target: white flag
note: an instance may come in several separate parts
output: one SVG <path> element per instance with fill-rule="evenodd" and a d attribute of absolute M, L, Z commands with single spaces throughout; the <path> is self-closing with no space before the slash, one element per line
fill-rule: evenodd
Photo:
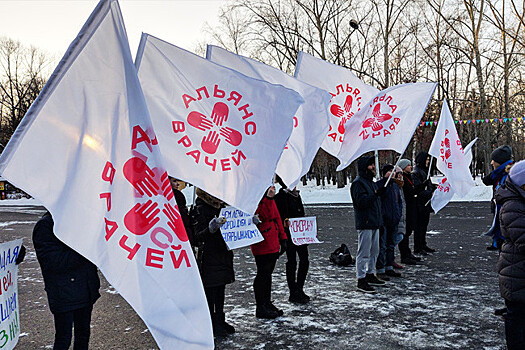
<path fill-rule="evenodd" d="M 294 117 L 293 124 L 294 128 L 277 166 L 276 172 L 288 187 L 293 188 L 299 182 L 300 178 L 308 172 L 315 157 L 328 132 L 330 124 L 328 113 L 328 107 L 331 97 L 328 92 L 302 82 L 292 77 L 280 70 L 249 58 L 238 55 L 216 46 L 208 45 L 207 54 L 208 59 L 221 65 L 235 70 L 250 77 L 266 81 L 273 84 L 280 84 L 299 93 L 306 102 L 299 107 Z"/>
<path fill-rule="evenodd" d="M 423 115 L 438 83 L 409 83 L 394 86 L 380 92 L 372 99 L 351 119 L 346 123 L 344 140 L 338 156 L 341 162 L 336 171 L 342 170 L 364 153 L 375 150 L 393 150 L 399 153 L 403 153 L 411 139 Z"/>
<path fill-rule="evenodd" d="M 428 153 L 437 159 L 436 164 L 437 169 L 443 173 L 448 180 L 455 193 L 462 197 L 466 195 L 474 185 L 474 182 L 471 175 L 469 167 L 470 163 L 467 163 L 461 143 L 457 132 L 455 126 L 454 120 L 451 114 L 446 100 L 444 100 L 438 125 L 436 129 L 435 134 Z"/>
<path fill-rule="evenodd" d="M 343 141 L 343 137 L 345 133 L 345 123 L 351 118 L 371 99 L 380 91 L 374 87 L 366 84 L 362 81 L 349 69 L 336 65 L 315 57 L 303 52 L 299 52 L 296 66 L 295 77 L 304 82 L 330 92 L 332 98 L 328 109 L 330 117 L 330 126 L 329 131 L 324 141 L 321 146 L 325 151 L 334 156 L 338 155 Z"/>
<path fill-rule="evenodd" d="M 211 349 L 214 345 L 210 316 L 198 269 L 173 196 L 132 59 L 119 6 L 117 0 L 102 0 L 71 45 L 50 79 L 26 115 L 0 158 L 0 171 L 5 178 L 41 201 L 53 216 L 55 236 L 98 266 L 107 279 L 143 319 L 161 349 Z"/>
<path fill-rule="evenodd" d="M 214 63 L 154 37 L 143 34 L 136 60 L 140 79 L 169 174 L 187 181 L 229 204 L 252 215 L 272 180 L 279 159 L 291 134 L 293 126 L 293 117 L 303 100 L 299 94 L 281 86 L 254 79 Z"/>
<path fill-rule="evenodd" d="M 455 193 L 451 186 L 451 184 L 445 175 L 437 185 L 437 187 L 432 196 L 431 201 L 431 205 L 435 213 L 436 213 L 448 204 L 454 195 Z M 464 149 L 464 155 L 466 164 L 470 165 L 472 158 L 471 146 L 477 141 L 477 137 L 467 145 Z"/>

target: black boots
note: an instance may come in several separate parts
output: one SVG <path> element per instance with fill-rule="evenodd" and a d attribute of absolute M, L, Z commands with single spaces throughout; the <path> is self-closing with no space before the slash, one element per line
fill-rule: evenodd
<path fill-rule="evenodd" d="M 212 318 L 213 332 L 215 337 L 224 337 L 228 335 L 236 333 L 235 332 L 235 328 L 231 325 L 225 322 L 225 314 L 222 312 L 212 313 Z"/>

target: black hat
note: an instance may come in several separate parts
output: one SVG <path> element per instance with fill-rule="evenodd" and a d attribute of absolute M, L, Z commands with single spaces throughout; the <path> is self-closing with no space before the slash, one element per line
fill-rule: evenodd
<path fill-rule="evenodd" d="M 512 151 L 511 147 L 507 145 L 503 145 L 494 150 L 491 155 L 491 159 L 500 164 L 503 164 L 508 161 L 512 159 Z"/>
<path fill-rule="evenodd" d="M 385 164 L 381 169 L 381 175 L 384 176 L 385 176 L 385 174 L 394 169 L 394 166 L 391 164 Z"/>

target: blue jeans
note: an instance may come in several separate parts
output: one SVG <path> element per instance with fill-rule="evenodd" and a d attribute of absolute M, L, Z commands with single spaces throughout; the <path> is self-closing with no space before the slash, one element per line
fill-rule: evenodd
<path fill-rule="evenodd" d="M 508 350 L 520 350 L 525 349 L 525 303 L 517 302 L 513 302 L 505 299 L 505 303 L 507 307 L 507 312 L 504 317 L 505 319 L 505 331 L 507 346 Z"/>
<path fill-rule="evenodd" d="M 384 225 L 380 230 L 380 248 L 379 255 L 377 259 L 376 267 L 377 273 L 383 273 L 387 270 L 393 270 L 394 255 L 395 245 L 395 237 L 398 232 L 398 225 Z"/>

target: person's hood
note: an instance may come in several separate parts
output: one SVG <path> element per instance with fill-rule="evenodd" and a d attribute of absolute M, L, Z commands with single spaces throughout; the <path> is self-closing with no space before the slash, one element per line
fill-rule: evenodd
<path fill-rule="evenodd" d="M 427 160 L 429 156 L 427 152 L 423 151 L 421 151 L 416 155 L 415 162 L 416 166 L 426 169 L 426 160 Z"/>
<path fill-rule="evenodd" d="M 504 183 L 497 191 L 495 196 L 498 204 L 501 205 L 506 201 L 511 200 L 520 200 L 525 202 L 525 190 L 524 190 L 512 181 L 511 177 L 507 177 Z"/>
<path fill-rule="evenodd" d="M 198 198 L 201 198 L 204 202 L 213 207 L 217 209 L 221 208 L 221 207 L 225 206 L 225 203 L 219 199 L 213 196 L 199 188 L 196 189 L 196 194 Z"/>
<path fill-rule="evenodd" d="M 374 156 L 363 156 L 358 159 L 357 165 L 358 169 L 358 175 L 367 178 L 373 178 L 373 175 L 369 172 L 367 171 L 367 167 L 371 164 L 373 164 L 375 160 Z"/>

